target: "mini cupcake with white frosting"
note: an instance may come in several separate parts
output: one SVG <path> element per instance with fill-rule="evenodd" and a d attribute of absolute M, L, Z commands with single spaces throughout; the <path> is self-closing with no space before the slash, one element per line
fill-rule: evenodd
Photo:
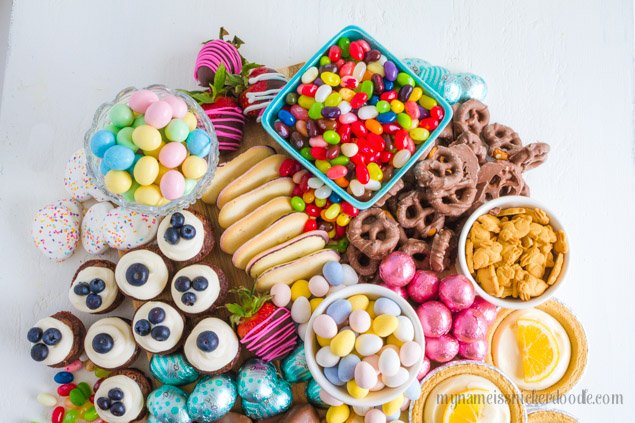
<path fill-rule="evenodd" d="M 84 346 L 87 356 L 94 364 L 103 369 L 110 370 L 116 370 L 130 366 L 138 356 L 140 350 L 135 341 L 129 319 L 117 317 L 107 317 L 97 321 L 89 328 L 84 342 Z"/>
<path fill-rule="evenodd" d="M 161 254 L 158 248 L 144 246 L 130 251 L 121 257 L 116 266 L 115 273 L 115 278 L 117 285 L 123 294 L 131 299 L 144 301 L 154 299 L 161 295 L 170 280 L 172 272 L 172 263 Z"/>
<path fill-rule="evenodd" d="M 150 394 L 152 387 L 150 380 L 138 369 L 126 369 L 116 370 L 104 379 L 95 393 L 95 409 L 100 418 L 111 423 L 128 423 L 141 420 L 147 415 L 147 409 L 145 403 L 146 397 Z"/>
<path fill-rule="evenodd" d="M 115 310 L 122 302 L 124 298 L 119 289 L 115 280 L 115 263 L 105 260 L 89 260 L 80 266 L 77 270 L 73 278 L 69 291 L 69 299 L 74 308 L 80 311 L 93 314 L 104 314 Z"/>
<path fill-rule="evenodd" d="M 240 354 L 240 343 L 234 331 L 228 323 L 216 317 L 209 317 L 200 321 L 192 330 L 186 340 L 184 346 L 184 353 L 188 362 L 197 370 L 203 374 L 212 375 L 223 373 L 231 369 L 238 361 Z"/>
<path fill-rule="evenodd" d="M 78 318 L 68 311 L 62 311 L 40 320 L 27 332 L 27 339 L 31 344 L 30 354 L 33 360 L 40 362 L 52 368 L 57 368 L 64 367 L 78 360 L 84 350 L 84 339 L 86 334 L 86 330 L 82 322 Z"/>
<path fill-rule="evenodd" d="M 215 309 L 223 303 L 228 287 L 227 279 L 223 271 L 218 266 L 208 263 L 201 262 L 187 266 L 178 271 L 173 277 L 170 289 L 173 301 L 179 309 L 187 315 L 197 315 L 207 313 Z"/>
<path fill-rule="evenodd" d="M 135 313 L 133 319 L 133 325 L 134 339 L 141 348 L 147 352 L 161 355 L 173 352 L 181 346 L 185 327 L 185 320 L 181 313 L 174 307 L 167 303 L 159 301 L 149 301 L 142 305 Z"/>
<path fill-rule="evenodd" d="M 194 263 L 199 261 L 210 253 L 213 247 L 215 241 L 210 220 L 204 215 L 195 211 L 187 210 L 181 210 L 168 215 L 164 218 L 159 225 L 157 236 L 157 243 L 162 253 L 168 258 L 176 262 Z"/>

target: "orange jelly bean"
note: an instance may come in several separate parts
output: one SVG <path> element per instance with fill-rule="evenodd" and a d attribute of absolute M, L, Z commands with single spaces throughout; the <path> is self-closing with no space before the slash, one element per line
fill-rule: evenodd
<path fill-rule="evenodd" d="M 381 123 L 374 119 L 369 119 L 365 121 L 365 127 L 371 132 L 377 135 L 381 135 L 383 132 L 383 127 Z"/>

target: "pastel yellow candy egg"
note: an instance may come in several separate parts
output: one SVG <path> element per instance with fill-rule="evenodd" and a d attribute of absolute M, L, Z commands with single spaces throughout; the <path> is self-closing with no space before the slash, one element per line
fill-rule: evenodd
<path fill-rule="evenodd" d="M 385 314 L 376 317 L 373 321 L 372 326 L 373 331 L 380 337 L 386 337 L 392 334 L 396 330 L 398 323 L 398 319 L 394 316 Z"/>
<path fill-rule="evenodd" d="M 104 176 L 104 182 L 107 189 L 111 192 L 117 194 L 122 194 L 129 190 L 132 184 L 132 177 L 127 171 L 123 170 L 111 170 Z"/>
<path fill-rule="evenodd" d="M 162 140 L 160 140 L 158 147 L 152 150 L 143 150 L 145 155 L 147 156 L 151 156 L 158 160 L 159 154 L 161 149 L 165 146 L 165 142 Z"/>
<path fill-rule="evenodd" d="M 181 120 L 185 121 L 188 127 L 190 132 L 197 128 L 197 121 L 195 116 L 191 112 L 187 112 L 185 116 Z"/>
<path fill-rule="evenodd" d="M 161 197 L 161 198 L 157 204 L 157 206 L 162 206 L 170 202 L 171 201 L 165 198 L 166 197 Z"/>
<path fill-rule="evenodd" d="M 360 310 L 364 310 L 368 307 L 369 301 L 368 297 L 366 295 L 360 294 L 359 295 L 355 295 L 348 298 L 348 300 L 352 305 L 352 311 Z"/>
<path fill-rule="evenodd" d="M 350 408 L 345 404 L 341 404 L 343 405 L 329 407 L 326 415 L 326 419 L 327 423 L 344 423 L 349 418 L 350 414 Z"/>
<path fill-rule="evenodd" d="M 364 421 L 364 417 L 358 415 L 354 413 L 352 413 L 346 421 L 346 423 L 365 423 Z"/>
<path fill-rule="evenodd" d="M 316 334 L 316 339 L 318 343 L 321 347 L 329 346 L 331 342 L 331 339 L 329 339 L 323 338 L 317 335 Z"/>
<path fill-rule="evenodd" d="M 149 185 L 153 183 L 157 177 L 159 172 L 159 163 L 155 157 L 149 156 L 145 156 L 140 158 L 137 162 L 134 167 L 134 177 L 137 182 L 141 185 Z"/>
<path fill-rule="evenodd" d="M 159 185 L 162 177 L 166 172 L 173 169 L 168 168 L 163 165 L 159 162 L 157 160 L 159 167 L 158 174 L 153 182 L 154 184 Z"/>
<path fill-rule="evenodd" d="M 339 357 L 343 357 L 351 353 L 354 347 L 356 338 L 354 332 L 351 330 L 346 329 L 338 333 L 331 341 L 330 347 L 332 353 Z"/>
<path fill-rule="evenodd" d="M 182 165 L 182 170 L 185 177 L 196 180 L 200 179 L 204 175 L 207 170 L 207 162 L 202 158 L 197 156 L 191 155 L 185 159 Z"/>
<path fill-rule="evenodd" d="M 393 334 L 392 334 L 388 336 L 387 340 L 386 340 L 388 344 L 394 345 L 398 347 L 404 346 L 402 345 L 405 343 L 396 338 L 397 337 Z"/>
<path fill-rule="evenodd" d="M 160 189 L 157 185 L 151 184 L 153 185 L 139 186 L 134 194 L 135 200 L 140 204 L 154 206 L 158 205 L 162 198 L 162 193 L 161 195 Z"/>
<path fill-rule="evenodd" d="M 367 313 L 370 315 L 371 319 L 373 319 L 377 316 L 376 315 L 374 311 L 374 307 L 375 301 L 369 301 L 368 305 L 366 309 Z"/>
<path fill-rule="evenodd" d="M 356 399 L 360 399 L 366 397 L 368 394 L 369 390 L 367 389 L 360 388 L 356 383 L 354 379 L 352 379 L 347 382 L 347 390 L 350 395 L 354 398 Z"/>
<path fill-rule="evenodd" d="M 291 298 L 293 302 L 300 297 L 311 298 L 311 293 L 309 289 L 309 282 L 306 280 L 299 280 L 294 282 L 291 288 Z"/>
<path fill-rule="evenodd" d="M 313 313 L 318 306 L 324 299 L 322 298 L 314 298 L 310 300 L 310 301 L 311 310 Z"/>
<path fill-rule="evenodd" d="M 403 404 L 404 398 L 403 394 L 401 394 L 394 399 L 382 405 L 382 411 L 388 416 L 390 416 L 396 414 L 400 409 Z"/>
<path fill-rule="evenodd" d="M 141 125 L 134 129 L 132 133 L 132 139 L 135 144 L 140 148 L 145 151 L 146 150 L 150 151 L 154 150 L 160 146 L 161 140 L 161 133 L 155 128 L 149 125 Z"/>

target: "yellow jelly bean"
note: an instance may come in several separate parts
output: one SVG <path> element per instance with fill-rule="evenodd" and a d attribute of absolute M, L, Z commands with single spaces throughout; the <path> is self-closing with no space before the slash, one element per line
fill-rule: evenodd
<path fill-rule="evenodd" d="M 369 391 L 368 389 L 364 389 L 359 387 L 356 383 L 354 379 L 352 379 L 347 382 L 347 390 L 350 395 L 354 398 L 357 399 L 361 399 L 367 396 Z"/>
<path fill-rule="evenodd" d="M 175 170 L 166 167 L 160 163 L 159 164 L 159 170 L 157 176 L 153 182 L 155 184 L 160 184 L 160 181 L 162 177 L 166 172 L 170 170 Z"/>
<path fill-rule="evenodd" d="M 388 336 L 387 340 L 386 340 L 388 344 L 394 345 L 398 347 L 404 346 L 402 345 L 405 343 L 396 338 L 394 334 L 392 334 Z"/>
<path fill-rule="evenodd" d="M 334 228 L 333 230 L 332 230 L 327 233 L 329 237 L 329 239 L 334 239 L 336 235 L 336 232 Z"/>
<path fill-rule="evenodd" d="M 87 401 L 86 401 L 84 405 L 79 408 L 79 418 L 83 418 L 87 411 L 93 407 L 94 406 L 91 402 Z"/>
<path fill-rule="evenodd" d="M 390 102 L 391 110 L 392 111 L 397 114 L 402 113 L 405 108 L 405 104 L 398 100 L 393 100 Z"/>
<path fill-rule="evenodd" d="M 356 94 L 355 91 L 352 90 L 347 88 L 344 88 L 340 89 L 339 93 L 342 97 L 342 99 L 346 101 L 350 101 L 355 95 Z"/>
<path fill-rule="evenodd" d="M 311 106 L 315 103 L 315 99 L 312 97 L 307 96 L 303 95 L 300 95 L 298 99 L 298 104 L 305 109 L 309 110 Z"/>
<path fill-rule="evenodd" d="M 316 198 L 314 204 L 318 207 L 324 207 L 326 204 L 327 199 L 322 199 Z"/>
<path fill-rule="evenodd" d="M 383 178 L 383 173 L 381 169 L 377 163 L 372 162 L 367 165 L 367 168 L 369 172 L 370 178 L 372 180 L 381 181 Z"/>
<path fill-rule="evenodd" d="M 152 206 L 156 206 L 160 201 L 162 197 L 159 187 L 157 185 L 151 184 L 153 185 L 139 186 L 134 194 L 135 201 L 136 201 L 140 204 Z"/>
<path fill-rule="evenodd" d="M 345 404 L 341 404 L 343 405 L 329 407 L 329 408 L 326 414 L 326 423 L 345 423 L 349 417 L 351 413 L 350 412 L 350 408 Z"/>
<path fill-rule="evenodd" d="M 337 218 L 336 221 L 337 225 L 342 226 L 347 226 L 351 219 L 351 217 L 343 213 L 340 213 Z"/>
<path fill-rule="evenodd" d="M 193 113 L 189 112 L 187 112 L 185 116 L 181 119 L 185 121 L 187 125 L 189 130 L 192 131 L 196 129 L 197 127 L 197 122 L 196 118 Z"/>
<path fill-rule="evenodd" d="M 418 144 L 428 139 L 429 135 L 429 131 L 424 128 L 415 127 L 409 131 L 409 135 L 413 140 L 415 144 Z M 414 125 L 414 120 L 413 123 Z"/>
<path fill-rule="evenodd" d="M 143 150 L 145 155 L 147 156 L 151 156 L 157 159 L 158 159 L 160 151 L 165 145 L 165 142 L 162 140 L 161 139 L 159 145 L 156 149 L 152 150 Z"/>
<path fill-rule="evenodd" d="M 135 145 L 136 145 L 143 150 L 153 150 L 160 146 L 161 140 L 161 133 L 155 128 L 149 125 L 141 125 L 134 129 L 132 133 L 132 139 Z"/>
<path fill-rule="evenodd" d="M 204 175 L 207 170 L 207 162 L 202 158 L 197 156 L 191 155 L 185 159 L 182 165 L 182 170 L 185 177 L 196 180 L 200 179 Z"/>
<path fill-rule="evenodd" d="M 122 194 L 129 190 L 132 184 L 132 178 L 127 171 L 117 170 L 111 170 L 104 176 L 104 182 L 107 189 L 111 192 L 117 194 Z"/>
<path fill-rule="evenodd" d="M 386 337 L 391 334 L 396 330 L 398 323 L 398 319 L 394 316 L 385 314 L 377 316 L 373 321 L 372 326 L 373 331 L 380 337 Z"/>
<path fill-rule="evenodd" d="M 325 217 L 330 221 L 334 221 L 337 217 L 341 211 L 341 207 L 339 203 L 334 203 L 326 209 L 325 213 Z"/>
<path fill-rule="evenodd" d="M 302 196 L 303 201 L 307 204 L 311 204 L 315 200 L 314 189 L 309 189 L 309 190 L 305 192 Z"/>
<path fill-rule="evenodd" d="M 376 315 L 374 311 L 374 307 L 375 301 L 370 301 L 367 308 L 366 309 L 367 313 L 370 315 L 371 319 L 373 319 L 377 316 Z"/>
<path fill-rule="evenodd" d="M 392 400 L 382 405 L 382 411 L 383 411 L 385 415 L 390 416 L 396 414 L 400 409 L 403 404 L 404 400 L 404 398 L 403 393 Z"/>
<path fill-rule="evenodd" d="M 311 307 L 311 311 L 314 312 L 315 310 L 324 299 L 325 298 L 314 298 L 309 301 Z"/>
<path fill-rule="evenodd" d="M 141 185 L 149 185 L 153 183 L 157 178 L 159 171 L 159 163 L 155 157 L 149 156 L 145 156 L 140 158 L 137 162 L 134 167 L 134 176 L 136 181 Z"/>
<path fill-rule="evenodd" d="M 421 98 L 423 94 L 423 90 L 419 87 L 414 87 L 408 99 L 408 101 L 417 101 Z"/>
<path fill-rule="evenodd" d="M 356 338 L 354 332 L 351 330 L 347 329 L 338 333 L 331 341 L 330 348 L 332 353 L 339 357 L 343 357 L 351 353 L 354 347 Z"/>
<path fill-rule="evenodd" d="M 419 104 L 426 109 L 429 110 L 436 106 L 437 106 L 437 104 L 436 100 L 428 96 L 424 95 L 423 94 L 419 100 Z"/>
<path fill-rule="evenodd" d="M 329 161 L 323 160 L 316 160 L 315 163 L 316 168 L 321 172 L 324 173 L 326 173 L 332 166 Z"/>
<path fill-rule="evenodd" d="M 368 63 L 367 70 L 374 74 L 377 73 L 381 75 L 383 77 L 385 76 L 384 67 L 381 63 L 377 62 L 373 62 L 369 64 Z"/>
<path fill-rule="evenodd" d="M 324 102 L 324 105 L 330 107 L 334 107 L 338 106 L 341 102 L 343 98 L 341 94 L 337 92 L 333 92 L 328 96 Z"/>
<path fill-rule="evenodd" d="M 352 305 L 352 311 L 361 310 L 365 310 L 369 304 L 369 300 L 367 296 L 362 294 L 352 296 L 348 298 L 348 300 Z"/>
<path fill-rule="evenodd" d="M 299 280 L 292 284 L 291 291 L 291 298 L 293 302 L 300 297 L 311 298 L 311 293 L 309 289 L 309 282 L 306 280 Z"/>
<path fill-rule="evenodd" d="M 320 76 L 323 82 L 328 85 L 335 87 L 339 85 L 340 83 L 340 79 L 339 75 L 336 74 L 331 72 L 323 72 Z"/>
<path fill-rule="evenodd" d="M 318 343 L 321 347 L 329 346 L 331 342 L 331 339 L 329 339 L 323 338 L 317 335 L 316 334 L 316 339 Z"/>

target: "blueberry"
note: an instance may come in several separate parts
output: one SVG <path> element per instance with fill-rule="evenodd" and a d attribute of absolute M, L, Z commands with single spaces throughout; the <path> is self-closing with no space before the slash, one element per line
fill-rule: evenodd
<path fill-rule="evenodd" d="M 114 343 L 113 337 L 106 333 L 99 333 L 94 337 L 92 342 L 92 346 L 95 351 L 100 354 L 104 354 L 113 349 Z"/>
<path fill-rule="evenodd" d="M 86 298 L 86 306 L 91 310 L 95 310 L 99 308 L 102 304 L 102 299 L 100 295 L 91 293 Z"/>
<path fill-rule="evenodd" d="M 143 264 L 139 263 L 134 263 L 127 268 L 126 275 L 126 279 L 130 285 L 136 286 L 140 286 L 144 285 L 147 281 L 149 276 L 149 271 L 147 267 Z"/>
<path fill-rule="evenodd" d="M 90 293 L 91 292 L 96 294 L 102 292 L 106 288 L 106 284 L 103 280 L 99 278 L 94 278 L 96 279 L 91 280 L 89 284 Z"/>
<path fill-rule="evenodd" d="M 57 344 L 61 341 L 62 337 L 61 331 L 55 328 L 50 328 L 45 331 L 44 332 L 42 336 L 42 341 L 47 345 L 52 346 Z"/>
<path fill-rule="evenodd" d="M 33 360 L 40 362 L 46 359 L 48 355 L 48 347 L 41 343 L 40 343 L 33 345 L 33 346 L 30 353 Z"/>
<path fill-rule="evenodd" d="M 218 337 L 216 333 L 212 331 L 204 331 L 199 334 L 197 338 L 197 347 L 201 350 L 205 352 L 212 352 L 218 347 L 219 341 Z"/>
<path fill-rule="evenodd" d="M 187 292 L 182 295 L 181 300 L 184 305 L 189 306 L 193 306 L 196 301 L 196 296 L 197 295 L 192 292 Z"/>
<path fill-rule="evenodd" d="M 175 280 L 174 285 L 176 290 L 180 292 L 185 292 L 190 289 L 191 285 L 191 282 L 189 278 L 185 276 L 180 276 Z"/>
<path fill-rule="evenodd" d="M 207 279 L 204 277 L 200 276 L 195 278 L 192 282 L 192 288 L 197 291 L 203 291 L 207 288 L 209 284 Z"/>
<path fill-rule="evenodd" d="M 163 308 L 159 307 L 154 307 L 149 311 L 148 316 L 148 320 L 153 324 L 158 324 L 164 321 L 166 316 L 166 314 Z"/>
<path fill-rule="evenodd" d="M 113 401 L 120 401 L 124 398 L 124 394 L 122 390 L 118 388 L 113 388 L 108 391 L 108 398 Z"/>
<path fill-rule="evenodd" d="M 137 321 L 134 328 L 135 332 L 136 333 L 141 336 L 145 336 L 149 334 L 151 330 L 151 325 L 149 321 L 144 319 L 140 319 L 142 320 Z"/>
<path fill-rule="evenodd" d="M 39 342 L 42 337 L 42 333 L 43 333 L 42 329 L 35 327 L 29 330 L 27 334 L 27 338 L 29 342 L 34 343 Z"/>
<path fill-rule="evenodd" d="M 152 329 L 151 334 L 152 338 L 158 341 L 164 341 L 168 339 L 170 335 L 170 329 L 165 326 L 164 326 L 158 325 L 160 326 L 156 326 Z"/>
<path fill-rule="evenodd" d="M 184 224 L 185 219 L 182 213 L 178 212 L 175 212 L 171 217 L 170 222 L 171 226 L 175 228 L 181 228 Z"/>
<path fill-rule="evenodd" d="M 173 245 L 177 244 L 179 242 L 180 238 L 178 229 L 176 229 L 172 227 L 168 227 L 165 232 L 164 234 L 164 238 L 166 242 Z"/>
<path fill-rule="evenodd" d="M 105 397 L 99 397 L 96 402 L 96 404 L 99 408 L 103 410 L 107 410 L 110 409 L 111 405 L 111 402 L 109 398 Z"/>
<path fill-rule="evenodd" d="M 180 230 L 180 234 L 183 239 L 190 240 L 194 238 L 196 234 L 196 232 L 195 228 L 191 225 L 184 225 Z"/>
<path fill-rule="evenodd" d="M 79 282 L 73 289 L 74 293 L 79 296 L 84 296 L 89 294 L 90 292 L 89 286 L 88 284 L 84 282 Z"/>
<path fill-rule="evenodd" d="M 124 415 L 126 411 L 125 406 L 120 402 L 117 402 L 113 403 L 110 409 L 111 414 L 114 416 L 119 417 Z"/>

